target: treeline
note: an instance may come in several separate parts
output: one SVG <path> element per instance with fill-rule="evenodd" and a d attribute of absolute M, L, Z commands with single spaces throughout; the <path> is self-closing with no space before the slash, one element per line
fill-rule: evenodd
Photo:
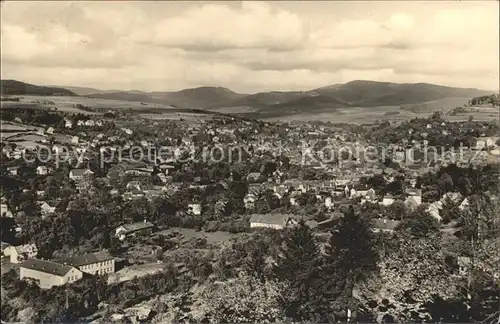
<path fill-rule="evenodd" d="M 479 105 L 490 104 L 496 106 L 500 106 L 500 95 L 497 95 L 493 94 L 491 95 L 476 97 L 472 98 L 469 102 L 469 106 L 474 106 Z"/>
<path fill-rule="evenodd" d="M 20 118 L 24 123 L 32 125 L 46 125 L 56 127 L 64 127 L 64 118 L 62 114 L 51 112 L 47 110 L 27 107 L 14 107 L 16 108 L 2 109 L 2 120 L 9 121 L 14 121 L 15 118 Z"/>

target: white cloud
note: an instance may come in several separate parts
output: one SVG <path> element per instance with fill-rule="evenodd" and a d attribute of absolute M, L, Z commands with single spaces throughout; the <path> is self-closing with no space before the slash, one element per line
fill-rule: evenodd
<path fill-rule="evenodd" d="M 285 2 L 202 3 L 198 2 L 9 2 L 3 4 L 1 33 L 2 57 L 2 77 L 48 84 L 79 85 L 114 88 L 153 90 L 170 90 L 207 84 L 225 86 L 238 91 L 256 91 L 274 89 L 305 89 L 358 79 L 367 79 L 400 82 L 434 82 L 458 86 L 498 89 L 499 53 L 498 20 L 498 5 L 490 2 L 439 2 L 379 3 L 385 8 L 369 15 L 354 14 L 345 3 L 314 3 L 307 12 Z M 323 8 L 338 7 L 338 13 Z"/>
<path fill-rule="evenodd" d="M 213 4 L 197 6 L 185 11 L 181 17 L 169 17 L 162 20 L 153 25 L 152 29 L 137 30 L 130 39 L 140 42 L 146 42 L 164 46 L 203 50 L 214 50 L 230 48 L 272 48 L 283 49 L 299 47 L 303 45 L 305 35 L 301 20 L 297 15 L 281 10 L 273 10 L 267 3 L 255 2 L 243 2 L 241 9 L 233 9 L 225 5 Z"/>

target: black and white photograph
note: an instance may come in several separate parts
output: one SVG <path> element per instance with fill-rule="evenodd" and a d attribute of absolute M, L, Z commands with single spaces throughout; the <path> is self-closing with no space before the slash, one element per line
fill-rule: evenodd
<path fill-rule="evenodd" d="M 288 323 L 457 323 L 500 324 L 500 1 L 424 1 L 42 1 L 3 0 L 0 5 L 0 147 L 1 323 L 183 324 Z"/>

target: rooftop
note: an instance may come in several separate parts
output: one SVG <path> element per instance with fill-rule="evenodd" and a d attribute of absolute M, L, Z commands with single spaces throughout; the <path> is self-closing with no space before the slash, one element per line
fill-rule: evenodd
<path fill-rule="evenodd" d="M 375 219 L 373 223 L 374 223 L 374 227 L 378 229 L 393 230 L 400 224 L 400 221 L 387 219 L 378 218 L 380 219 Z"/>
<path fill-rule="evenodd" d="M 253 214 L 250 219 L 250 222 L 259 223 L 271 224 L 278 225 L 286 225 L 286 224 L 291 217 L 291 215 L 283 214 Z"/>
<path fill-rule="evenodd" d="M 72 268 L 71 266 L 45 260 L 37 259 L 31 258 L 33 259 L 28 259 L 20 266 L 23 268 L 34 270 L 58 276 L 65 276 Z"/>
<path fill-rule="evenodd" d="M 121 227 L 127 232 L 132 232 L 148 228 L 151 228 L 155 226 L 150 222 L 138 222 L 136 223 L 130 224 L 126 224 L 119 227 Z"/>
<path fill-rule="evenodd" d="M 64 261 L 68 264 L 76 267 L 95 263 L 114 259 L 114 257 L 110 255 L 107 251 L 98 251 L 100 252 L 95 252 L 83 255 L 76 256 Z"/>

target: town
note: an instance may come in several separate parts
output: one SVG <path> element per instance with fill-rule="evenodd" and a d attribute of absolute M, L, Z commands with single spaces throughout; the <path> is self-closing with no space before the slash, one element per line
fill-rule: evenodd
<path fill-rule="evenodd" d="M 500 85 L 499 2 L 482 0 L 464 1 L 2 1 L 0 49 L 0 324 L 15 323 L 163 324 L 304 323 L 455 323 L 500 324 Z"/>

